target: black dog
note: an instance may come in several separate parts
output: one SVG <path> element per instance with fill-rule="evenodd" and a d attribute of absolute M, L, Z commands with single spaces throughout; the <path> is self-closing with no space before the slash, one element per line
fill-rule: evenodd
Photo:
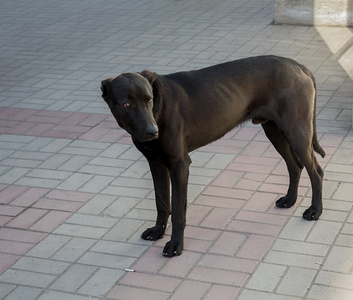
<path fill-rule="evenodd" d="M 147 240 L 157 240 L 164 235 L 169 215 L 172 214 L 172 239 L 164 246 L 163 254 L 169 257 L 180 255 L 183 249 L 183 238 L 186 221 L 187 191 L 190 160 L 189 152 L 218 139 L 240 123 L 249 120 L 256 124 L 261 124 L 267 136 L 286 163 L 289 172 L 290 182 L 287 194 L 276 202 L 277 207 L 290 208 L 296 201 L 299 181 L 302 170 L 305 166 L 310 178 L 312 187 L 312 205 L 302 214 L 305 220 L 317 220 L 322 212 L 322 188 L 323 172 L 314 154 L 314 150 L 324 157 L 325 153 L 318 143 L 316 131 L 316 85 L 313 75 L 306 67 L 290 59 L 272 56 L 261 56 L 238 60 L 194 71 L 176 73 L 162 76 L 145 70 L 141 73 L 128 73 L 102 81 L 103 98 L 109 106 L 118 124 L 130 134 L 135 145 L 147 158 L 153 178 L 157 210 L 156 226 L 146 230 L 141 237 Z M 170 207 L 170 179 L 172 186 L 171 209 Z"/>

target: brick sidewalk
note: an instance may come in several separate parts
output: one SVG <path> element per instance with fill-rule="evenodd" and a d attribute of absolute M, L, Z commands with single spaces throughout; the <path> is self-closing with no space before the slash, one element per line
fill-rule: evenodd
<path fill-rule="evenodd" d="M 0 4 L 0 293 L 0 299 L 73 299 L 173 299 L 240 300 L 353 299 L 353 175 L 352 88 L 353 66 L 351 57 L 353 32 L 345 28 L 321 28 L 271 25 L 274 12 L 273 1 L 250 0 L 192 1 L 139 0 L 15 1 L 4 0 Z M 139 236 L 145 228 L 153 225 L 156 215 L 152 182 L 147 162 L 132 144 L 129 136 L 118 127 L 100 95 L 100 81 L 125 71 L 140 71 L 147 68 L 162 73 L 199 68 L 234 59 L 264 54 L 274 54 L 294 58 L 313 71 L 318 83 L 317 128 L 320 143 L 327 153 L 325 159 L 317 158 L 325 170 L 324 195 L 325 211 L 318 222 L 305 222 L 301 217 L 311 198 L 310 183 L 305 171 L 301 179 L 297 204 L 288 210 L 277 209 L 273 203 L 287 191 L 288 177 L 285 164 L 268 141 L 260 127 L 249 124 L 236 128 L 220 140 L 193 152 L 190 178 L 185 249 L 182 256 L 169 259 L 162 256 L 162 248 L 170 236 L 170 227 L 164 238 L 156 242 L 143 241 Z"/>

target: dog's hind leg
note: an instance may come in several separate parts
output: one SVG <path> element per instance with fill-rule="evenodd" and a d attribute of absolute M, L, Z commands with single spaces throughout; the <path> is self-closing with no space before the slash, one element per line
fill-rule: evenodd
<path fill-rule="evenodd" d="M 313 140 L 313 132 L 311 123 L 305 126 L 304 121 L 301 124 L 300 128 L 293 128 L 284 134 L 293 151 L 307 171 L 311 182 L 312 190 L 312 203 L 310 207 L 303 213 L 303 218 L 307 220 L 318 220 L 321 214 L 323 209 L 322 198 L 322 184 L 324 173 L 323 169 L 319 165 L 314 153 Z"/>
<path fill-rule="evenodd" d="M 301 142 L 299 143 L 293 143 L 292 147 L 307 171 L 311 182 L 312 190 L 312 203 L 310 207 L 303 213 L 303 218 L 307 220 L 318 220 L 321 214 L 323 209 L 322 198 L 322 185 L 324 173 L 323 169 L 319 165 L 315 155 L 312 142 L 312 138 L 298 132 L 297 135 L 296 140 Z"/>
<path fill-rule="evenodd" d="M 287 194 L 283 197 L 276 201 L 276 206 L 282 208 L 288 208 L 294 205 L 297 199 L 297 195 L 299 182 L 303 166 L 296 155 L 295 155 L 288 142 L 282 133 L 278 128 L 276 124 L 272 121 L 268 121 L 262 124 L 262 126 L 266 135 L 269 139 L 279 154 L 282 156 L 286 163 L 289 174 L 290 181 L 288 190 Z"/>

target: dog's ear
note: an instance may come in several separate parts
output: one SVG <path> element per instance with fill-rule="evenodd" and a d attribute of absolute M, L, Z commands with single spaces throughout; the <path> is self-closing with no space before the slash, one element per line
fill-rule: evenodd
<path fill-rule="evenodd" d="M 156 73 L 154 72 L 152 72 L 148 70 L 145 70 L 140 73 L 143 77 L 145 77 L 150 83 L 151 85 L 151 87 L 156 79 Z"/>
<path fill-rule="evenodd" d="M 101 84 L 102 98 L 106 100 L 106 99 L 108 92 L 108 87 L 110 83 L 112 80 L 112 78 L 108 78 L 108 79 L 102 81 Z"/>

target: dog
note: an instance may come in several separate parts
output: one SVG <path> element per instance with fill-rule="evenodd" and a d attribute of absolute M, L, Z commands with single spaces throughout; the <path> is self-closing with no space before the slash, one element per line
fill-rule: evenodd
<path fill-rule="evenodd" d="M 289 208 L 295 204 L 301 171 L 305 167 L 310 178 L 312 189 L 312 205 L 302 214 L 305 220 L 318 220 L 323 210 L 322 199 L 322 184 L 324 173 L 317 160 L 314 151 L 324 157 L 325 153 L 318 141 L 316 130 L 316 84 L 313 75 L 306 67 L 291 59 L 274 56 L 258 56 L 228 62 L 197 70 L 162 75 L 146 70 L 139 73 L 124 73 L 114 78 L 109 78 L 101 82 L 102 97 L 108 105 L 119 126 L 129 133 L 135 146 L 147 158 L 153 179 L 157 212 L 157 216 L 155 226 L 144 231 L 141 236 L 145 240 L 157 240 L 165 234 L 168 218 L 171 213 L 172 229 L 171 240 L 165 244 L 163 255 L 169 257 L 180 255 L 183 249 L 184 230 L 186 225 L 187 191 L 189 171 L 191 160 L 188 153 L 220 138 L 237 125 L 250 120 L 255 124 L 261 124 L 267 137 L 285 161 L 288 169 L 290 182 L 287 194 L 275 202 L 278 208 Z M 170 199 L 170 181 L 171 183 L 171 202 Z"/>

